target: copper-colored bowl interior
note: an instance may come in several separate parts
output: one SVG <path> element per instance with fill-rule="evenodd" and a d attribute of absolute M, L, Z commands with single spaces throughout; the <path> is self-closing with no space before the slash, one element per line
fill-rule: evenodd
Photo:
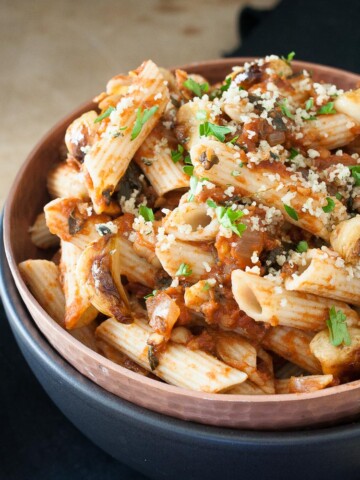
<path fill-rule="evenodd" d="M 17 263 L 29 258 L 44 258 L 44 252 L 36 248 L 30 241 L 28 230 L 46 202 L 50 200 L 46 190 L 46 180 L 48 172 L 54 164 L 59 161 L 59 148 L 63 143 L 65 131 L 70 122 L 84 112 L 94 107 L 93 103 L 89 102 L 61 121 L 51 130 L 44 137 L 30 154 L 16 178 L 7 201 L 4 218 L 4 240 L 7 259 L 19 292 L 39 328 L 58 352 L 70 363 L 82 373 L 107 390 L 132 402 L 155 411 L 179 418 L 217 426 L 252 429 L 284 429 L 324 425 L 352 419 L 360 413 L 360 380 L 313 393 L 301 394 L 263 395 L 259 396 L 212 394 L 189 391 L 169 385 L 141 376 L 114 363 L 88 348 L 75 339 L 53 321 L 34 299 L 20 276 Z M 345 90 L 356 87 L 360 79 L 358 75 L 332 68 L 303 62 L 294 62 L 295 70 L 305 68 L 313 71 L 314 79 L 334 83 Z M 205 62 L 181 67 L 190 72 L 203 74 L 210 82 L 215 82 L 223 78 L 234 66 L 253 60 L 248 58 L 238 58 Z"/>

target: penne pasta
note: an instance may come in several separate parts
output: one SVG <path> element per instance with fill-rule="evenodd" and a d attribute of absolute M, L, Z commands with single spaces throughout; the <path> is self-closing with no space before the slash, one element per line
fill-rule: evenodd
<path fill-rule="evenodd" d="M 304 262 L 294 274 L 285 280 L 285 286 L 287 290 L 294 291 L 305 292 L 327 298 L 331 298 L 340 301 L 360 306 L 360 278 L 354 277 L 354 270 L 351 266 L 346 267 L 343 259 L 338 256 L 331 256 L 321 250 L 312 249 L 308 251 L 303 257 Z"/>
<path fill-rule="evenodd" d="M 214 140 L 202 140 L 193 147 L 190 152 L 191 158 L 194 165 L 196 174 L 199 178 L 206 177 L 212 182 L 224 188 L 230 185 L 234 187 L 234 195 L 238 194 L 255 199 L 269 206 L 274 206 L 283 213 L 287 221 L 325 239 L 329 239 L 331 228 L 337 218 L 343 219 L 347 217 L 345 208 L 338 200 L 334 200 L 335 209 L 330 213 L 326 213 L 321 209 L 326 203 L 326 195 L 322 193 L 314 193 L 301 178 L 289 172 L 283 165 L 277 164 L 272 175 L 273 168 L 271 163 L 265 161 L 251 167 L 241 166 L 243 157 L 239 152 L 231 147 Z M 209 169 L 205 169 L 202 159 L 214 156 L 219 160 Z M 288 212 L 289 202 L 291 202 L 291 207 L 295 212 L 291 217 Z M 231 175 L 234 171 L 239 172 L 237 176 Z"/>
<path fill-rule="evenodd" d="M 135 154 L 134 160 L 144 173 L 150 182 L 158 196 L 162 196 L 171 191 L 184 188 L 188 188 L 189 184 L 189 176 L 183 172 L 183 163 L 178 160 L 175 164 L 171 156 L 171 150 L 177 150 L 177 146 L 175 140 L 167 129 L 160 122 L 153 130 L 142 144 Z"/>
<path fill-rule="evenodd" d="M 53 263 L 53 262 L 45 260 L 27 260 L 19 263 L 19 270 L 22 277 L 29 288 L 33 295 L 45 311 L 59 324 L 63 326 L 65 325 L 65 300 L 60 281 L 60 274 L 58 266 Z"/>
<path fill-rule="evenodd" d="M 360 88 L 352 91 L 346 92 L 338 96 L 335 101 L 334 105 L 337 111 L 343 114 L 347 115 L 352 118 L 355 122 L 360 123 L 360 115 L 359 111 L 360 101 Z"/>
<path fill-rule="evenodd" d="M 74 164 L 63 162 L 50 171 L 47 178 L 47 188 L 52 198 L 63 197 L 72 197 L 79 198 L 86 201 L 90 198 L 84 182 L 83 173 L 75 168 Z"/>
<path fill-rule="evenodd" d="M 355 140 L 356 134 L 352 129 L 356 125 L 352 118 L 342 113 L 337 113 L 330 115 L 322 115 L 316 118 L 316 120 L 307 122 L 302 128 L 302 132 L 304 136 L 303 141 L 304 146 L 311 148 L 320 148 L 335 149 L 343 146 Z"/>
<path fill-rule="evenodd" d="M 30 236 L 32 243 L 38 247 L 43 249 L 47 249 L 53 247 L 59 246 L 59 238 L 51 233 L 46 223 L 45 214 L 41 212 L 36 218 L 34 223 L 29 229 Z"/>
<path fill-rule="evenodd" d="M 159 120 L 169 100 L 169 93 L 163 77 L 155 64 L 149 60 L 143 64 L 135 74 L 135 79 L 132 85 L 132 92 L 125 95 L 120 101 L 110 117 L 110 125 L 100 139 L 92 146 L 90 151 L 86 154 L 84 162 L 84 170 L 85 180 L 96 214 L 103 213 L 110 201 L 110 197 L 119 181 L 125 173 L 128 166 L 135 153 Z"/>
<path fill-rule="evenodd" d="M 61 257 L 60 266 L 61 280 L 65 298 L 65 327 L 68 329 L 72 329 L 82 327 L 92 322 L 98 314 L 98 310 L 92 306 L 88 299 L 82 294 L 81 287 L 76 276 L 76 270 L 77 264 L 82 252 L 80 248 L 68 242 L 61 241 Z"/>
<path fill-rule="evenodd" d="M 181 345 L 169 343 L 166 350 L 161 356 L 158 366 L 152 372 L 167 382 L 176 386 L 204 392 L 221 392 L 245 381 L 247 377 L 245 373 L 230 367 L 211 356 L 201 351 L 193 351 Z M 143 321 L 135 320 L 131 325 L 123 325 L 110 318 L 101 324 L 97 330 L 97 336 L 129 356 L 134 361 L 150 372 L 150 367 L 148 359 L 148 348 L 147 341 L 150 330 Z M 182 375 L 185 370 L 187 375 Z"/>
<path fill-rule="evenodd" d="M 234 270 L 232 273 L 232 291 L 240 309 L 255 320 L 269 323 L 273 326 L 280 325 L 307 330 L 319 330 L 323 329 L 329 316 L 329 310 L 333 307 L 344 312 L 347 318 L 348 325 L 358 325 L 358 317 L 357 313 L 344 303 L 310 294 L 299 292 L 288 291 L 278 286 L 270 280 L 261 277 L 252 273 L 248 273 L 240 270 Z"/>

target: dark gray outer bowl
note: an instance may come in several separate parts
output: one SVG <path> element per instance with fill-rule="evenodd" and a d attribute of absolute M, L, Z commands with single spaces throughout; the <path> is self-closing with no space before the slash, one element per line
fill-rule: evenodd
<path fill-rule="evenodd" d="M 136 406 L 109 393 L 83 376 L 71 366 L 54 350 L 37 329 L 18 294 L 6 261 L 2 239 L 0 250 L 0 291 L 9 322 L 18 344 L 27 362 L 44 389 L 59 408 L 73 424 L 98 446 L 117 459 L 153 479 L 192 480 L 214 480 L 225 479 L 264 480 L 268 479 L 285 480 L 334 480 L 342 478 L 349 480 L 360 478 L 360 422 L 318 430 L 287 432 L 255 432 L 216 428 L 174 419 Z"/>

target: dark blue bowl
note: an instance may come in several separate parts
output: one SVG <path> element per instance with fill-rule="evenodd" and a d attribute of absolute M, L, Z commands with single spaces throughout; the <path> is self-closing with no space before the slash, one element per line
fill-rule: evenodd
<path fill-rule="evenodd" d="M 49 344 L 36 327 L 19 297 L 6 261 L 2 241 L 0 251 L 0 291 L 9 322 L 18 344 L 25 358 L 38 380 L 54 402 L 73 424 L 98 446 L 120 461 L 154 479 L 190 480 L 195 479 L 217 480 L 224 478 L 295 480 L 328 480 L 344 478 L 348 480 L 360 478 L 360 423 L 355 423 L 324 429 L 290 432 L 255 432 L 216 428 L 179 420 L 155 413 L 134 405 L 109 393 L 83 376 L 65 361 Z"/>

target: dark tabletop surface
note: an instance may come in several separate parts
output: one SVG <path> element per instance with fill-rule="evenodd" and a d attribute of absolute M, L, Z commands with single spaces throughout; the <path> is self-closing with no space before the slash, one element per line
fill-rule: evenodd
<path fill-rule="evenodd" d="M 4 311 L 0 305 L 0 360 L 2 379 L 0 383 L 0 480 L 70 480 L 85 479 L 90 480 L 145 479 L 145 477 L 113 459 L 91 443 L 71 424 L 53 404 L 42 389 L 28 367 L 17 346 L 5 318 Z M 360 73 L 360 57 L 358 50 L 360 43 L 360 1 L 356 0 L 284 0 L 272 11 L 259 11 L 247 8 L 239 17 L 239 27 L 242 33 L 242 46 L 232 52 L 228 52 L 226 56 L 260 56 L 271 53 L 284 54 L 294 50 L 298 59 L 326 64 Z"/>

